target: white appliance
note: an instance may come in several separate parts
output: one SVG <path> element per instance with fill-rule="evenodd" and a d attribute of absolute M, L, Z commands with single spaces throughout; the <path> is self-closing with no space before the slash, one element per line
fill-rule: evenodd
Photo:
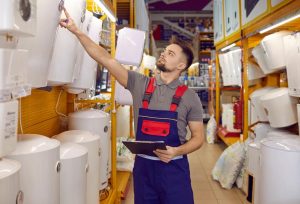
<path fill-rule="evenodd" d="M 9 154 L 15 150 L 17 143 L 17 138 L 18 118 L 18 101 L 14 100 L 16 101 L 12 101 L 1 103 L 0 104 L 0 158 L 8 154 Z"/>
<path fill-rule="evenodd" d="M 266 76 L 262 71 L 256 64 L 250 62 L 249 61 L 247 70 L 248 74 L 247 73 L 249 84 L 253 85 L 255 84 L 257 79 L 260 79 Z"/>
<path fill-rule="evenodd" d="M 268 0 L 242 0 L 241 3 L 241 14 L 242 26 L 244 26 L 254 20 L 261 15 L 266 12 L 267 12 L 268 6 Z"/>
<path fill-rule="evenodd" d="M 73 75 L 74 79 L 78 78 L 82 62 L 83 58 L 84 51 L 85 51 L 81 43 L 78 43 L 76 57 L 74 73 Z M 89 27 L 93 13 L 87 10 L 86 9 L 85 14 L 84 21 L 82 23 L 79 28 L 81 31 L 87 35 L 88 35 L 88 30 L 90 29 Z"/>
<path fill-rule="evenodd" d="M 286 61 L 286 65 L 288 81 L 289 93 L 291 96 L 300 97 L 300 84 L 299 80 L 300 74 L 300 64 L 298 63 L 300 55 L 299 51 L 300 45 L 300 33 L 294 33 L 296 34 L 289 35 L 284 37 L 284 51 L 285 55 L 284 56 Z"/>
<path fill-rule="evenodd" d="M 146 36 L 144 31 L 139 30 L 131 28 L 126 27 L 119 30 L 117 43 L 115 59 L 122 64 L 137 66 L 139 66 L 142 60 L 143 53 L 145 41 Z"/>
<path fill-rule="evenodd" d="M 154 70 L 156 66 L 156 58 L 152 56 L 145 54 L 143 56 L 143 67 L 151 70 Z"/>
<path fill-rule="evenodd" d="M 255 137 L 254 141 L 256 142 L 260 142 L 262 139 L 266 138 L 268 133 L 275 130 L 275 129 L 270 126 L 269 124 L 263 123 L 257 123 L 259 124 L 255 125 L 254 129 Z"/>
<path fill-rule="evenodd" d="M 231 103 L 227 104 L 222 104 L 222 126 L 227 128 L 225 129 L 230 132 L 240 132 L 240 130 L 235 129 L 234 126 L 234 117 L 233 104 Z"/>
<path fill-rule="evenodd" d="M 228 36 L 238 30 L 240 26 L 240 21 L 239 14 L 240 9 L 239 0 L 225 0 L 224 6 L 225 16 L 225 35 Z"/>
<path fill-rule="evenodd" d="M 116 81 L 115 90 L 115 100 L 118 104 L 123 105 L 133 105 L 133 100 L 132 95 L 129 90 L 125 89 L 118 81 Z"/>
<path fill-rule="evenodd" d="M 110 115 L 100 110 L 93 109 L 84 110 L 75 112 L 69 114 L 69 122 L 68 126 L 70 130 L 83 130 L 91 132 L 95 134 L 99 137 L 100 141 L 101 152 L 100 161 L 100 176 L 99 189 L 101 190 L 107 187 L 108 183 L 108 179 L 107 175 L 108 173 L 108 169 L 109 161 L 108 163 L 109 154 L 110 138 L 108 134 L 109 132 L 109 125 Z"/>
<path fill-rule="evenodd" d="M 84 51 L 82 46 L 80 44 L 81 50 L 82 48 L 82 53 L 79 53 L 79 58 L 81 54 L 82 56 L 82 61 L 78 62 L 79 72 L 77 77 L 72 84 L 67 85 L 67 90 L 69 93 L 78 94 L 82 92 L 86 89 L 88 89 L 95 90 L 96 82 L 97 66 L 97 62 L 88 55 L 86 51 Z M 100 39 L 99 38 L 99 34 L 102 28 L 102 21 L 94 17 L 92 15 L 89 23 L 86 27 L 85 31 L 90 38 L 96 43 L 98 44 Z"/>
<path fill-rule="evenodd" d="M 286 68 L 285 56 L 284 53 L 284 41 L 283 43 L 284 36 L 286 36 L 292 33 L 291 31 L 281 31 L 269 35 L 263 38 L 263 39 L 260 43 L 264 51 L 262 56 L 266 59 L 268 67 L 271 70 L 278 71 Z"/>
<path fill-rule="evenodd" d="M 275 128 L 277 128 L 286 127 L 294 124 L 297 123 L 297 110 L 296 106 L 297 102 L 297 99 L 290 96 L 289 96 L 288 92 L 288 88 L 276 88 L 278 89 L 271 90 L 271 91 L 260 98 L 262 104 L 269 120 L 271 126 Z"/>
<path fill-rule="evenodd" d="M 88 150 L 83 146 L 73 143 L 62 143 L 60 147 L 60 158 L 62 167 L 60 173 L 60 204 L 85 204 L 87 197 L 87 182 L 88 160 Z"/>
<path fill-rule="evenodd" d="M 20 162 L 22 166 L 20 173 L 20 186 L 25 196 L 24 200 L 24 204 L 41 204 L 41 202 L 44 204 L 60 204 L 60 177 L 59 173 L 60 169 L 59 150 L 60 143 L 58 141 L 44 136 L 31 134 L 27 134 L 18 136 L 18 141 L 16 150 L 11 154 L 6 157 L 16 160 Z"/>
<path fill-rule="evenodd" d="M 275 72 L 277 70 L 271 70 L 268 65 L 267 59 L 263 56 L 265 56 L 265 52 L 261 44 L 258 44 L 257 46 L 253 48 L 252 53 L 258 64 L 261 69 L 265 75 Z"/>
<path fill-rule="evenodd" d="M 87 174 L 87 199 L 86 204 L 99 204 L 99 170 L 100 164 L 99 166 L 100 154 L 100 148 L 99 150 L 100 144 L 99 137 L 89 132 L 85 131 L 75 130 L 71 130 L 73 131 L 65 131 L 53 137 L 63 143 L 70 142 L 79 144 L 87 148 L 88 150 L 88 162 L 89 168 Z"/>
<path fill-rule="evenodd" d="M 17 161 L 2 158 L 1 160 L 0 158 L 0 203 L 3 204 L 23 204 L 23 201 L 24 197 L 23 193 L 20 189 L 20 174 L 21 164 Z"/>
<path fill-rule="evenodd" d="M 214 0 L 213 2 L 213 6 L 214 24 L 214 41 L 217 42 L 218 42 L 224 38 L 224 34 L 223 29 L 224 25 L 223 18 L 224 13 L 223 10 L 223 5 L 222 0 Z"/>
<path fill-rule="evenodd" d="M 49 68 L 48 81 L 48 85 L 53 86 L 61 85 L 65 84 L 72 83 L 74 78 L 76 55 L 77 48 L 79 41 L 75 38 L 77 37 L 65 28 L 58 28 L 54 45 L 54 49 L 52 55 L 52 57 Z M 86 0 L 65 0 L 64 5 L 73 19 L 75 24 L 80 27 L 84 21 L 86 8 Z M 61 15 L 64 16 L 64 14 Z"/>
<path fill-rule="evenodd" d="M 260 100 L 260 96 L 261 97 L 265 95 L 271 91 L 271 90 L 276 89 L 273 87 L 267 87 L 259 89 L 258 89 L 253 92 L 250 96 L 251 107 L 253 108 L 257 115 L 259 120 L 262 121 L 268 121 L 268 119 L 267 115 L 264 110 L 264 109 Z"/>
<path fill-rule="evenodd" d="M 258 204 L 259 202 L 258 200 L 260 192 L 261 186 L 259 185 L 260 179 L 260 165 L 261 145 L 261 141 L 264 141 L 270 139 L 296 139 L 299 137 L 294 135 L 290 133 L 284 131 L 272 130 L 269 127 L 265 126 L 267 128 L 263 128 L 263 126 L 260 126 L 258 132 L 256 129 L 256 136 L 257 136 L 254 142 L 250 143 L 248 146 L 247 156 L 248 160 L 247 169 L 249 173 L 253 175 L 254 181 L 254 194 L 253 192 L 254 202 L 252 203 Z M 260 136 L 257 135 L 260 134 L 264 134 Z M 260 124 L 262 125 L 268 125 L 266 124 Z"/>
<path fill-rule="evenodd" d="M 4 35 L 8 34 L 9 35 L 26 37 L 35 35 L 36 31 L 37 11 L 37 0 L 1 0 L 0 15 L 0 35 Z"/>
<path fill-rule="evenodd" d="M 231 71 L 232 80 L 232 84 L 235 85 L 241 86 L 242 82 L 241 82 L 242 64 L 242 52 L 240 48 L 236 48 L 228 52 L 229 58 L 229 59 L 232 63 L 232 65 L 233 66 L 229 67 Z"/>
<path fill-rule="evenodd" d="M 37 3 L 37 29 L 35 37 L 29 38 L 20 38 L 18 46 L 20 48 L 29 50 L 28 65 L 27 69 L 28 75 L 28 83 L 30 83 L 32 87 L 43 87 L 47 85 L 47 80 L 49 64 L 51 58 L 55 36 L 56 30 L 59 22 L 61 10 L 63 7 L 63 0 L 58 0 L 44 1 L 39 0 Z"/>
<path fill-rule="evenodd" d="M 225 86 L 227 86 L 231 84 L 230 81 L 230 79 L 228 67 L 228 59 L 226 53 L 224 54 L 219 54 L 219 58 L 220 66 L 222 70 L 222 74 L 223 84 Z"/>
<path fill-rule="evenodd" d="M 260 176 L 259 185 L 260 191 L 258 199 L 258 203 L 264 204 L 269 203 L 285 204 L 287 203 L 292 204 L 296 204 L 300 203 L 300 177 L 299 173 L 300 165 L 300 139 L 299 138 L 295 139 L 270 139 L 264 140 L 261 144 L 260 168 L 259 171 Z"/>

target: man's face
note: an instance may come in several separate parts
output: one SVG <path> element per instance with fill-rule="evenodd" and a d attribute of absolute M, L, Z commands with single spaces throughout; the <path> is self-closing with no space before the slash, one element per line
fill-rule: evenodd
<path fill-rule="evenodd" d="M 163 72 L 172 72 L 179 69 L 185 68 L 186 60 L 183 52 L 182 51 L 181 47 L 176 44 L 172 44 L 166 47 L 166 48 L 161 54 L 156 64 L 158 69 Z"/>

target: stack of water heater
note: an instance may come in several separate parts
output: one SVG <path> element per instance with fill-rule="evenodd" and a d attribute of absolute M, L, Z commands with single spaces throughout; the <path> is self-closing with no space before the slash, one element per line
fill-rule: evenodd
<path fill-rule="evenodd" d="M 269 125 L 265 124 L 259 124 L 255 126 L 255 141 L 249 145 L 248 152 L 249 161 L 248 164 L 248 170 L 255 180 L 254 193 L 254 203 L 260 204 L 269 203 L 276 203 L 280 204 L 289 203 L 293 204 L 300 203 L 300 191 L 298 187 L 300 181 L 300 177 L 297 171 L 300 167 L 300 140 L 299 135 L 294 135 L 286 131 L 276 129 L 290 126 L 295 124 L 299 121 L 300 113 L 300 105 L 298 103 L 300 95 L 299 70 L 299 65 L 298 61 L 299 57 L 300 42 L 299 33 L 292 33 L 288 31 L 282 31 L 265 37 L 259 45 L 254 48 L 252 52 L 264 74 L 272 73 L 287 68 L 288 88 L 280 88 L 268 87 L 260 90 L 256 90 L 250 97 L 251 101 L 251 107 L 257 115 L 259 121 L 269 122 Z"/>
<path fill-rule="evenodd" d="M 19 38 L 31 38 L 35 35 L 36 25 L 36 0 L 28 1 L 5 0 L 1 1 L 0 12 L 0 95 L 0 203 L 21 203 L 23 199 L 23 193 L 20 186 L 20 176 L 21 164 L 17 161 L 5 158 L 5 157 L 16 149 L 17 139 L 18 109 L 18 102 L 16 99 L 30 94 L 31 90 L 27 83 L 27 79 L 26 62 L 28 54 L 28 50 L 20 49 L 17 47 Z"/>

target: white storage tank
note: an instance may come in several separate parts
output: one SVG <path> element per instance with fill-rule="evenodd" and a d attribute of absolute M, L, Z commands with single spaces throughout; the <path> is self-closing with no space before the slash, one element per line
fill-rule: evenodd
<path fill-rule="evenodd" d="M 17 138 L 18 118 L 18 101 L 14 100 L 15 101 L 3 102 L 5 103 L 0 103 L 0 158 L 12 152 L 16 149 L 17 142 Z"/>
<path fill-rule="evenodd" d="M 35 35 L 36 31 L 37 11 L 37 0 L 2 0 L 0 10 L 0 35 L 4 35 L 9 34 L 9 35 L 26 37 Z"/>
<path fill-rule="evenodd" d="M 263 53 L 263 57 L 267 60 L 268 68 L 275 71 L 285 69 L 286 67 L 285 57 L 284 52 L 284 41 L 283 43 L 284 36 L 286 36 L 292 33 L 291 31 L 282 31 L 271 34 L 265 37 L 264 38 L 260 43 L 264 51 Z"/>
<path fill-rule="evenodd" d="M 268 93 L 272 90 L 276 88 L 273 87 L 265 87 L 254 91 L 250 96 L 251 107 L 253 107 L 255 112 L 257 115 L 259 120 L 262 121 L 268 121 L 268 118 L 261 103 L 260 98 Z"/>
<path fill-rule="evenodd" d="M 294 124 L 297 123 L 297 99 L 290 96 L 289 96 L 288 92 L 288 88 L 279 88 L 271 91 L 265 95 L 260 98 L 262 104 L 269 120 L 271 126 L 275 128 L 277 128 L 286 127 Z"/>
<path fill-rule="evenodd" d="M 59 148 L 60 144 L 59 141 L 43 136 L 39 135 L 29 134 L 19 135 L 17 146 L 16 150 L 11 154 L 6 157 L 16 160 L 20 162 L 22 166 L 20 173 L 20 187 L 24 193 L 25 197 L 24 200 L 24 204 L 60 204 L 60 174 L 59 176 L 60 169 Z"/>
<path fill-rule="evenodd" d="M 288 81 L 289 93 L 291 96 L 300 97 L 300 84 L 299 80 L 300 76 L 300 66 L 299 61 L 300 55 L 299 51 L 300 45 L 300 33 L 294 33 L 296 34 L 289 35 L 284 37 L 284 48 L 286 63 L 287 75 Z"/>
<path fill-rule="evenodd" d="M 253 48 L 252 53 L 257 62 L 259 66 L 263 72 L 265 74 L 269 74 L 274 72 L 277 70 L 274 70 L 270 69 L 266 58 L 263 56 L 265 55 L 264 52 L 265 52 L 261 44 L 258 44 L 257 46 Z"/>
<path fill-rule="evenodd" d="M 247 68 L 248 75 L 247 73 L 249 83 L 251 83 L 251 85 L 254 85 L 256 80 L 259 79 L 260 79 L 266 76 L 262 71 L 256 64 L 249 62 L 248 65 L 248 70 Z"/>
<path fill-rule="evenodd" d="M 87 197 L 87 182 L 88 160 L 88 150 L 83 146 L 73 143 L 62 143 L 60 147 L 60 158 L 61 162 L 60 181 L 60 204 L 85 204 Z"/>
<path fill-rule="evenodd" d="M 108 162 L 109 154 L 110 138 L 108 134 L 109 132 L 109 125 L 110 115 L 100 110 L 92 109 L 87 110 L 83 110 L 75 112 L 69 114 L 69 122 L 68 126 L 70 130 L 85 130 L 93 133 L 99 136 L 100 140 L 101 153 L 100 160 L 100 180 L 99 189 L 101 190 L 107 187 L 108 183 L 108 176 L 107 178 L 109 161 Z"/>
<path fill-rule="evenodd" d="M 259 203 L 258 199 L 261 191 L 261 187 L 259 183 L 260 181 L 260 165 L 261 145 L 261 141 L 267 140 L 270 139 L 295 139 L 300 138 L 296 135 L 294 135 L 288 132 L 279 130 L 273 130 L 265 126 L 265 130 L 263 130 L 262 126 L 258 128 L 258 132 L 256 132 L 257 137 L 258 135 L 258 134 L 262 133 L 264 134 L 260 136 L 259 136 L 260 140 L 259 141 L 258 137 L 256 141 L 249 144 L 248 147 L 247 155 L 248 159 L 247 169 L 254 179 L 254 191 L 253 198 L 254 196 L 254 201 L 253 203 L 257 204 Z M 263 133 L 263 131 L 268 132 L 267 133 Z"/>
<path fill-rule="evenodd" d="M 19 177 L 21 165 L 18 161 L 11 160 L 2 158 L 1 160 L 0 158 L 0 203 L 3 204 L 23 204 L 23 201 L 24 197 L 23 193 L 20 189 L 20 179 Z"/>
<path fill-rule="evenodd" d="M 28 65 L 27 69 L 28 73 L 28 82 L 34 87 L 46 87 L 47 83 L 48 70 L 51 57 L 52 54 L 55 35 L 59 22 L 60 16 L 64 1 L 62 0 L 50 0 L 52 1 L 39 0 L 37 3 L 37 26 L 36 33 L 35 37 L 29 38 L 20 38 L 18 46 L 19 48 L 29 50 Z"/>
<path fill-rule="evenodd" d="M 81 55 L 82 61 L 78 63 L 78 75 L 77 77 L 72 84 L 68 84 L 67 86 L 67 90 L 69 93 L 78 94 L 82 92 L 86 89 L 96 90 L 95 89 L 96 84 L 97 66 L 97 62 L 89 56 L 87 52 L 85 51 L 81 45 L 80 46 L 83 52 L 78 54 Z M 101 20 L 96 18 L 96 17 L 91 16 L 91 18 L 87 26 L 85 31 L 88 36 L 96 43 L 99 44 L 99 40 L 100 32 L 102 28 L 102 22 Z"/>
<path fill-rule="evenodd" d="M 267 139 L 262 142 L 261 147 L 260 168 L 259 172 L 260 176 L 259 184 L 260 190 L 258 201 L 258 203 L 265 204 L 265 203 L 288 204 L 300 204 L 300 176 L 299 172 L 300 166 L 300 139 L 298 138 L 296 139 Z"/>
<path fill-rule="evenodd" d="M 76 57 L 74 73 L 73 75 L 74 79 L 78 78 L 82 62 L 83 58 L 84 51 L 85 51 L 81 43 L 78 43 Z M 93 13 L 87 10 L 86 9 L 85 14 L 84 20 L 83 22 L 79 28 L 83 33 L 88 34 L 89 27 Z"/>
<path fill-rule="evenodd" d="M 74 78 L 76 55 L 77 47 L 79 42 L 76 38 L 76 36 L 64 28 L 59 27 L 57 31 L 56 36 L 52 58 L 50 64 L 48 78 L 48 85 L 52 86 L 61 85 L 65 84 L 72 83 Z M 65 0 L 64 6 L 68 11 L 72 17 L 76 25 L 80 27 L 84 20 L 86 8 L 86 0 Z"/>
<path fill-rule="evenodd" d="M 86 204 L 99 204 L 99 168 L 100 154 L 100 150 L 99 137 L 87 131 L 75 130 L 71 130 L 73 131 L 65 131 L 53 137 L 63 143 L 70 142 L 82 145 L 83 146 L 88 149 L 88 163 L 89 167 L 87 175 L 87 199 Z"/>

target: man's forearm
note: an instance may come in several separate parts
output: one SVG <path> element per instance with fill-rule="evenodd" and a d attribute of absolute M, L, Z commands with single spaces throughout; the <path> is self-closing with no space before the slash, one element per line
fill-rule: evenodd
<path fill-rule="evenodd" d="M 192 137 L 189 141 L 184 144 L 180 146 L 176 147 L 176 154 L 179 155 L 185 155 L 191 153 L 195 151 L 201 147 L 203 143 L 204 142 L 202 137 L 198 137 L 194 136 L 195 137 Z"/>

